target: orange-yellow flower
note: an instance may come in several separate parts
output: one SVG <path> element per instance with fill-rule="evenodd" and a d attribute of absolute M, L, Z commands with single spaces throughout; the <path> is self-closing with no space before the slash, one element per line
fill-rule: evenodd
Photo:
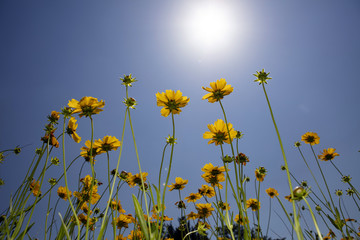
<path fill-rule="evenodd" d="M 128 224 L 131 223 L 132 223 L 132 219 L 127 215 L 123 214 L 120 214 L 120 215 L 116 220 L 115 222 L 118 229 L 127 228 L 128 228 Z"/>
<path fill-rule="evenodd" d="M 184 189 L 185 186 L 188 182 L 188 180 L 184 180 L 180 177 L 176 177 L 175 182 L 176 183 L 173 183 L 170 185 L 167 186 L 171 189 L 168 190 L 171 191 L 175 189 L 176 190 L 180 190 Z"/>
<path fill-rule="evenodd" d="M 85 161 L 90 161 L 94 163 L 95 163 L 96 160 L 94 159 L 96 155 L 98 155 L 100 153 L 98 148 L 95 145 L 95 143 L 92 144 L 92 149 L 91 146 L 91 141 L 89 140 L 88 139 L 85 143 L 85 147 L 81 147 L 81 150 L 80 155 L 85 158 Z"/>
<path fill-rule="evenodd" d="M 199 218 L 207 218 L 212 215 L 212 211 L 216 210 L 215 209 L 211 207 L 211 203 L 207 203 L 203 204 L 204 203 L 198 203 L 200 204 L 196 204 L 196 210 L 197 208 Z"/>
<path fill-rule="evenodd" d="M 202 185 L 202 187 L 198 189 L 199 194 L 203 195 L 201 196 L 206 196 L 210 198 L 215 196 L 215 191 L 213 187 L 206 185 Z"/>
<path fill-rule="evenodd" d="M 84 116 L 89 117 L 93 115 L 93 114 L 97 114 L 104 110 L 100 109 L 103 108 L 105 104 L 106 103 L 102 100 L 100 101 L 99 102 L 97 98 L 85 96 L 79 101 L 73 99 L 69 101 L 68 105 L 70 108 L 74 108 L 72 113 L 79 113 L 80 117 Z"/>
<path fill-rule="evenodd" d="M 319 144 L 320 137 L 316 134 L 318 133 L 308 132 L 303 135 L 302 134 L 301 140 L 305 142 L 307 144 L 316 145 L 314 144 Z"/>
<path fill-rule="evenodd" d="M 246 216 L 242 217 L 239 216 L 239 214 L 237 214 L 234 219 L 235 222 L 241 225 L 244 225 L 248 223 L 249 221 L 247 217 Z"/>
<path fill-rule="evenodd" d="M 110 136 L 106 136 L 101 139 L 95 140 L 94 145 L 98 150 L 98 154 L 107 152 L 113 150 L 117 150 L 118 146 L 119 148 L 121 144 L 120 142 L 116 137 Z"/>
<path fill-rule="evenodd" d="M 147 172 L 142 172 L 142 176 L 141 177 L 139 173 L 138 174 L 132 175 L 132 173 L 128 173 L 127 182 L 130 187 L 135 187 L 133 186 L 139 185 L 141 186 L 142 185 L 141 178 L 142 177 L 144 183 L 145 185 L 146 179 L 146 178 L 148 174 Z"/>
<path fill-rule="evenodd" d="M 67 191 L 66 192 L 66 187 L 64 187 L 60 186 L 57 191 L 58 196 L 66 201 L 68 200 Z M 69 189 L 69 195 L 71 198 L 72 193 Z"/>
<path fill-rule="evenodd" d="M 81 137 L 77 134 L 76 130 L 78 126 L 77 121 L 74 117 L 71 117 L 69 120 L 67 129 L 67 133 L 71 136 L 76 143 L 79 143 L 81 141 Z"/>
<path fill-rule="evenodd" d="M 40 181 L 37 181 L 33 180 L 30 184 L 30 189 L 32 192 L 34 196 L 39 196 L 41 195 L 40 186 Z"/>
<path fill-rule="evenodd" d="M 322 160 L 323 161 L 327 161 L 332 160 L 336 157 L 334 156 L 339 156 L 339 154 L 334 151 L 337 149 L 331 148 L 327 148 L 329 149 L 324 149 L 322 153 L 320 154 L 322 155 L 318 155 L 318 158 Z"/>
<path fill-rule="evenodd" d="M 185 107 L 188 103 L 190 99 L 186 96 L 182 96 L 182 93 L 179 89 L 176 93 L 172 90 L 166 90 L 164 94 L 164 92 L 160 93 L 156 93 L 157 102 L 157 106 L 162 106 L 161 113 L 162 116 L 167 117 L 170 113 L 174 114 L 178 114 L 182 111 L 181 110 L 180 108 Z"/>
<path fill-rule="evenodd" d="M 213 103 L 223 99 L 224 96 L 228 95 L 233 91 L 233 87 L 232 86 L 227 84 L 226 80 L 222 78 L 223 79 L 218 80 L 215 82 L 211 82 L 210 85 L 211 88 L 207 87 L 201 87 L 205 90 L 209 92 L 210 93 L 208 93 L 202 97 L 203 100 L 207 98 L 208 102 Z"/>
<path fill-rule="evenodd" d="M 187 200 L 187 202 L 195 202 L 201 198 L 202 196 L 201 194 L 197 193 L 189 193 L 191 194 L 187 197 L 185 197 L 185 200 Z"/>
<path fill-rule="evenodd" d="M 260 209 L 260 202 L 256 199 L 248 199 L 246 202 L 246 204 L 247 208 L 251 208 L 253 210 L 251 211 L 256 211 Z"/>
<path fill-rule="evenodd" d="M 272 198 L 279 195 L 279 194 L 276 189 L 272 188 L 269 188 L 265 190 L 268 195 Z"/>
<path fill-rule="evenodd" d="M 215 145 L 220 145 L 224 143 L 224 142 L 230 144 L 230 141 L 228 132 L 227 127 L 229 130 L 231 141 L 236 137 L 237 133 L 233 128 L 233 126 L 230 122 L 226 125 L 224 121 L 221 119 L 216 120 L 212 126 L 212 124 L 208 124 L 208 128 L 210 131 L 204 133 L 203 136 L 204 139 L 211 139 L 208 143 L 208 144 L 215 143 Z"/>

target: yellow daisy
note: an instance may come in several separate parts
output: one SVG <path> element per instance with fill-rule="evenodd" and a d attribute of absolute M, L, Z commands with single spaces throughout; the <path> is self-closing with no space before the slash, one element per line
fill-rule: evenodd
<path fill-rule="evenodd" d="M 260 202 L 256 199 L 248 199 L 246 202 L 246 204 L 247 208 L 251 208 L 253 210 L 251 211 L 256 211 L 260 209 Z"/>
<path fill-rule="evenodd" d="M 320 137 L 316 134 L 318 133 L 308 132 L 303 135 L 302 134 L 301 140 L 305 142 L 307 144 L 316 145 L 314 144 L 319 144 Z"/>
<path fill-rule="evenodd" d="M 204 139 L 211 139 L 208 143 L 208 144 L 215 143 L 215 145 L 219 145 L 225 143 L 223 142 L 230 144 L 230 141 L 228 131 L 225 123 L 222 119 L 218 119 L 212 126 L 212 124 L 208 124 L 208 128 L 210 131 L 204 133 L 203 136 Z M 236 136 L 237 132 L 233 129 L 233 125 L 230 123 L 227 124 L 230 134 L 231 142 Z"/>
<path fill-rule="evenodd" d="M 60 186 L 57 191 L 58 196 L 66 201 L 68 200 L 67 191 L 66 192 L 66 187 L 64 187 Z M 72 193 L 69 189 L 69 195 L 71 198 Z"/>
<path fill-rule="evenodd" d="M 269 188 L 265 190 L 268 195 L 272 198 L 279 195 L 279 194 L 276 189 L 272 188 Z"/>
<path fill-rule="evenodd" d="M 117 150 L 118 146 L 119 148 L 121 144 L 120 142 L 116 137 L 110 136 L 106 136 L 101 139 L 95 140 L 94 145 L 98 150 L 97 152 L 98 154 L 107 152 L 113 150 Z"/>
<path fill-rule="evenodd" d="M 184 180 L 180 177 L 176 177 L 175 182 L 176 183 L 173 183 L 170 185 L 167 186 L 171 189 L 168 190 L 171 191 L 175 189 L 176 190 L 180 190 L 184 189 L 185 186 L 188 182 L 188 180 Z"/>
<path fill-rule="evenodd" d="M 197 208 L 199 218 L 207 218 L 212 215 L 212 211 L 216 210 L 215 209 L 211 207 L 211 203 L 198 203 L 200 204 L 196 204 L 196 210 Z"/>
<path fill-rule="evenodd" d="M 157 102 L 157 106 L 162 106 L 161 113 L 162 116 L 167 117 L 170 113 L 174 114 L 178 114 L 182 111 L 181 110 L 180 108 L 185 107 L 188 103 L 190 99 L 186 96 L 182 96 L 182 92 L 179 90 L 175 92 L 172 90 L 166 90 L 164 94 L 164 92 L 160 93 L 156 93 Z"/>
<path fill-rule="evenodd" d="M 202 97 L 203 100 L 207 98 L 208 102 L 213 103 L 223 99 L 224 96 L 228 95 L 233 91 L 233 87 L 232 86 L 227 84 L 226 80 L 222 78 L 223 79 L 218 80 L 215 82 L 211 82 L 210 85 L 211 88 L 207 87 L 201 87 L 205 90 L 209 92 L 210 93 L 208 93 Z"/>
<path fill-rule="evenodd" d="M 323 161 L 327 161 L 332 160 L 336 157 L 334 156 L 339 156 L 339 154 L 334 151 L 337 149 L 331 148 L 327 148 L 329 149 L 324 149 L 322 153 L 320 154 L 322 155 L 318 155 L 318 158 Z"/>
<path fill-rule="evenodd" d="M 78 126 L 77 121 L 74 117 L 71 117 L 69 120 L 67 129 L 67 133 L 71 136 L 76 143 L 79 143 L 81 141 L 81 137 L 77 134 L 76 130 Z"/>
<path fill-rule="evenodd" d="M 85 96 L 79 101 L 73 99 L 69 101 L 68 105 L 70 108 L 74 108 L 72 113 L 79 113 L 80 117 L 84 116 L 89 117 L 94 114 L 97 114 L 104 110 L 100 109 L 103 108 L 105 104 L 106 103 L 102 100 L 100 101 L 99 102 L 97 98 Z"/>

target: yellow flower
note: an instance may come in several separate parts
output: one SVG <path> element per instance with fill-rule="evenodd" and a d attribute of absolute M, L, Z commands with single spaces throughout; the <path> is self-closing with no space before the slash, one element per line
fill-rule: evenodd
<path fill-rule="evenodd" d="M 34 196 L 39 196 L 41 195 L 40 186 L 40 181 L 37 181 L 33 180 L 30 184 L 30 192 L 31 190 Z"/>
<path fill-rule="evenodd" d="M 170 113 L 174 114 L 178 114 L 182 111 L 181 110 L 180 108 L 185 107 L 188 103 L 190 99 L 186 96 L 182 96 L 182 93 L 179 89 L 176 93 L 172 90 L 166 90 L 164 94 L 164 92 L 160 93 L 156 93 L 157 102 L 157 106 L 164 106 L 161 110 L 161 115 L 165 117 L 167 117 Z"/>
<path fill-rule="evenodd" d="M 81 192 L 74 191 L 73 195 L 81 202 L 89 202 L 91 196 L 91 204 L 95 204 L 100 198 L 100 195 L 96 192 L 98 192 L 98 187 L 95 179 L 95 182 L 91 188 L 92 177 L 89 175 L 86 176 L 86 177 L 80 180 L 83 184 L 83 187 Z"/>
<path fill-rule="evenodd" d="M 185 186 L 188 182 L 188 180 L 184 180 L 180 177 L 176 177 L 175 182 L 176 183 L 173 183 L 170 185 L 167 186 L 171 189 L 168 190 L 171 191 L 175 189 L 176 190 L 180 190 L 184 189 Z"/>
<path fill-rule="evenodd" d="M 81 223 L 85 225 L 87 225 L 87 220 L 88 216 L 83 214 L 84 213 L 82 213 L 78 215 L 78 218 Z M 94 231 L 92 230 L 94 230 L 94 225 L 96 222 L 94 218 L 90 218 L 89 221 L 90 230 Z"/>
<path fill-rule="evenodd" d="M 267 171 L 264 167 L 260 167 L 256 169 L 255 172 L 256 179 L 260 182 L 264 181 L 265 176 L 266 176 Z"/>
<path fill-rule="evenodd" d="M 247 217 L 246 216 L 242 217 L 238 216 L 240 215 L 238 213 L 235 217 L 234 221 L 239 224 L 241 225 L 245 225 L 245 224 L 249 223 L 249 221 Z"/>
<path fill-rule="evenodd" d="M 246 204 L 247 208 L 251 208 L 253 210 L 251 211 L 256 211 L 260 209 L 260 202 L 256 199 L 248 199 L 246 202 Z"/>
<path fill-rule="evenodd" d="M 191 211 L 187 216 L 187 220 L 197 220 L 195 219 L 199 218 L 198 214 Z"/>
<path fill-rule="evenodd" d="M 215 121 L 214 125 L 210 124 L 208 124 L 208 128 L 210 131 L 204 133 L 203 136 L 204 139 L 211 139 L 208 143 L 208 144 L 215 143 L 215 145 L 223 144 L 224 142 L 230 144 L 230 141 L 228 131 L 225 122 L 221 119 L 217 119 L 219 120 Z M 232 123 L 227 124 L 230 134 L 231 141 L 235 138 L 237 133 L 233 128 Z"/>
<path fill-rule="evenodd" d="M 219 187 L 221 190 L 223 187 L 220 183 L 220 182 L 224 182 L 225 181 L 225 177 L 224 174 L 219 174 L 221 175 L 208 175 L 203 179 L 208 183 L 210 183 L 212 187 Z"/>
<path fill-rule="evenodd" d="M 185 200 L 187 200 L 187 202 L 195 202 L 201 198 L 202 196 L 201 194 L 197 193 L 189 193 L 191 194 L 187 197 L 185 197 Z"/>
<path fill-rule="evenodd" d="M 96 98 L 85 96 L 79 101 L 78 101 L 74 99 L 70 100 L 68 104 L 69 107 L 74 109 L 72 113 L 79 113 L 80 118 L 81 117 L 84 116 L 89 117 L 94 114 L 97 114 L 104 110 L 100 109 L 101 108 L 103 108 L 105 104 L 103 100 L 102 100 L 99 102 L 97 98 Z"/>
<path fill-rule="evenodd" d="M 276 189 L 272 188 L 269 188 L 265 190 L 268 195 L 272 198 L 275 196 L 278 196 L 279 194 Z"/>
<path fill-rule="evenodd" d="M 67 132 L 73 139 L 76 143 L 79 143 L 81 141 L 81 137 L 76 133 L 76 130 L 78 126 L 77 121 L 74 117 L 71 117 L 68 123 Z"/>
<path fill-rule="evenodd" d="M 314 144 L 319 144 L 320 137 L 316 134 L 318 133 L 308 132 L 303 135 L 302 134 L 301 140 L 305 142 L 307 144 L 316 145 Z"/>
<path fill-rule="evenodd" d="M 217 175 L 221 175 L 222 173 L 222 176 L 224 171 L 225 173 L 225 168 L 224 166 L 220 167 L 216 166 L 213 166 L 212 163 L 209 163 L 205 165 L 204 166 L 201 170 L 204 172 L 206 172 L 201 176 L 204 178 L 209 175 L 215 176 Z"/>
<path fill-rule="evenodd" d="M 107 152 L 113 150 L 117 150 L 118 146 L 119 148 L 121 144 L 120 142 L 116 137 L 110 136 L 106 136 L 101 139 L 95 140 L 94 145 L 98 150 L 97 152 L 98 154 Z"/>
<path fill-rule="evenodd" d="M 123 213 L 127 212 L 122 208 L 121 202 L 120 204 L 120 200 L 116 201 L 114 198 L 110 203 L 110 206 L 113 210 L 117 210 L 119 213 Z"/>
<path fill-rule="evenodd" d="M 50 116 L 48 116 L 49 123 L 50 122 L 56 124 L 60 117 L 59 112 L 55 111 L 52 111 Z"/>
<path fill-rule="evenodd" d="M 198 203 L 200 204 L 196 204 L 196 210 L 197 208 L 199 218 L 207 218 L 212 215 L 212 211 L 216 210 L 215 209 L 211 207 L 211 203 L 207 203 L 203 204 L 204 203 Z"/>
<path fill-rule="evenodd" d="M 224 96 L 228 95 L 233 91 L 233 87 L 231 85 L 227 85 L 227 83 L 225 79 L 220 79 L 215 82 L 211 82 L 210 85 L 211 88 L 207 87 L 201 87 L 205 90 L 209 92 L 201 98 L 204 100 L 205 99 L 208 99 L 208 102 L 213 103 L 223 99 Z"/>
<path fill-rule="evenodd" d="M 94 159 L 96 155 L 100 154 L 99 153 L 99 149 L 95 146 L 95 144 L 94 142 L 91 149 L 91 141 L 89 140 L 88 139 L 85 143 L 85 147 L 81 147 L 80 151 L 81 149 L 80 155 L 86 159 L 84 160 L 89 162 L 90 160 L 94 163 L 96 160 Z M 92 151 L 89 150 L 93 149 L 92 150 Z"/>
<path fill-rule="evenodd" d="M 140 229 L 136 230 L 131 230 L 130 234 L 126 237 L 130 240 L 140 240 L 144 239 L 143 236 L 143 235 Z"/>
<path fill-rule="evenodd" d="M 203 186 L 199 189 L 198 190 L 199 194 L 203 195 L 201 196 L 206 196 L 210 198 L 215 196 L 215 191 L 213 187 L 206 185 L 201 185 Z"/>
<path fill-rule="evenodd" d="M 57 191 L 58 196 L 66 201 L 68 200 L 67 191 L 66 192 L 66 187 L 64 187 L 60 186 Z M 69 195 L 71 198 L 72 193 L 69 189 Z"/>
<path fill-rule="evenodd" d="M 138 185 L 142 186 L 141 177 L 139 173 L 134 175 L 133 175 L 130 173 L 128 173 L 128 175 L 127 182 L 130 187 L 134 187 L 134 186 Z M 144 184 L 145 184 L 147 175 L 149 174 L 145 172 L 142 172 L 142 176 Z"/>
<path fill-rule="evenodd" d="M 339 154 L 334 151 L 337 149 L 331 148 L 327 148 L 329 149 L 324 149 L 322 153 L 320 154 L 322 155 L 318 155 L 318 158 L 322 160 L 322 161 L 326 161 L 333 160 L 335 156 L 339 156 Z"/>
<path fill-rule="evenodd" d="M 131 223 L 132 223 L 132 219 L 128 215 L 122 214 L 116 219 L 116 225 L 118 229 L 124 228 L 128 228 L 128 224 Z"/>

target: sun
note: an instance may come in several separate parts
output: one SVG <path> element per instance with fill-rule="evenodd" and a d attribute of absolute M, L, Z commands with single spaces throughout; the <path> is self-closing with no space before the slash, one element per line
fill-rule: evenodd
<path fill-rule="evenodd" d="M 183 19 L 184 35 L 184 40 L 195 49 L 208 51 L 211 50 L 220 50 L 228 47 L 234 38 L 235 28 L 235 20 L 231 7 L 224 0 L 223 2 L 217 1 L 201 1 L 197 3 L 192 3 L 187 9 Z"/>

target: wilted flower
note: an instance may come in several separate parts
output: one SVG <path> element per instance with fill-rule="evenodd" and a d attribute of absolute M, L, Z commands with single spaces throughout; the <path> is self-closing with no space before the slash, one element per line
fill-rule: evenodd
<path fill-rule="evenodd" d="M 249 160 L 248 156 L 247 156 L 243 153 L 239 153 L 236 157 L 235 159 L 236 163 L 241 164 L 244 166 L 246 166 L 247 162 L 249 162 Z"/>
<path fill-rule="evenodd" d="M 233 87 L 230 85 L 228 85 L 225 79 L 220 79 L 215 82 L 211 82 L 210 85 L 211 88 L 207 87 L 201 87 L 205 90 L 209 92 L 210 93 L 208 93 L 202 97 L 203 100 L 207 98 L 208 102 L 213 103 L 223 99 L 224 96 L 228 95 L 233 91 Z"/>
<path fill-rule="evenodd" d="M 60 117 L 59 112 L 55 111 L 53 111 L 52 110 L 51 115 L 48 116 L 48 119 L 50 123 L 57 124 L 57 120 L 58 121 Z"/>
<path fill-rule="evenodd" d="M 40 181 L 37 181 L 33 180 L 30 184 L 30 192 L 31 190 L 34 196 L 39 196 L 41 195 L 40 186 Z"/>
<path fill-rule="evenodd" d="M 267 173 L 267 171 L 264 167 L 260 167 L 256 169 L 255 172 L 256 179 L 260 182 L 262 182 L 264 179 Z"/>
<path fill-rule="evenodd" d="M 188 103 L 190 99 L 186 96 L 182 96 L 182 93 L 179 89 L 176 93 L 172 90 L 166 90 L 164 94 L 164 92 L 160 93 L 156 93 L 157 102 L 157 106 L 162 106 L 161 113 L 162 116 L 167 117 L 170 113 L 175 114 L 179 114 L 181 111 L 180 107 L 181 108 L 185 107 Z"/>
<path fill-rule="evenodd" d="M 53 186 L 56 185 L 57 181 L 55 178 L 50 178 L 48 181 L 50 184 L 51 185 Z"/>

